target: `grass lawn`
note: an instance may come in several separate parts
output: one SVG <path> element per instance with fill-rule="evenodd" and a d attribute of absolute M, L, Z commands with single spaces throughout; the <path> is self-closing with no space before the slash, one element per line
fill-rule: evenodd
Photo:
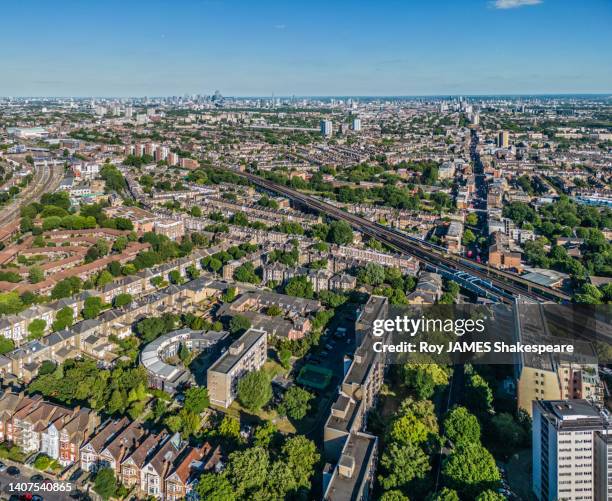
<path fill-rule="evenodd" d="M 287 418 L 283 418 L 279 416 L 276 410 L 268 411 L 264 409 L 258 411 L 254 413 L 243 408 L 236 399 L 229 408 L 222 410 L 227 414 L 241 421 L 241 423 L 258 424 L 259 422 L 268 420 L 273 422 L 282 433 L 296 433 L 296 428 Z"/>

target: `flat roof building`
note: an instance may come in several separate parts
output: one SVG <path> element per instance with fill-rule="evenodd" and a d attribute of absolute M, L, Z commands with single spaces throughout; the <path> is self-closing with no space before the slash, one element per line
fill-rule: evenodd
<path fill-rule="evenodd" d="M 608 412 L 599 408 L 587 400 L 550 400 L 533 402 L 532 455 L 533 462 L 532 485 L 534 493 L 540 501 L 583 500 L 607 500 L 610 481 L 601 478 L 601 472 L 608 467 L 607 435 L 611 420 Z M 598 441 L 600 457 L 606 464 L 597 464 L 597 456 L 594 449 Z M 600 481 L 597 496 L 595 482 L 596 472 Z"/>
<path fill-rule="evenodd" d="M 236 396 L 236 387 L 239 379 L 248 372 L 260 369 L 265 363 L 267 356 L 267 332 L 261 329 L 250 328 L 237 340 L 223 354 L 207 371 L 207 385 L 211 403 L 226 408 L 230 406 Z"/>

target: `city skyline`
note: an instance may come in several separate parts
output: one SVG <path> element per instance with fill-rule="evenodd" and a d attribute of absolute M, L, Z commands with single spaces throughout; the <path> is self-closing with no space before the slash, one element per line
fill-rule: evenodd
<path fill-rule="evenodd" d="M 33 1 L 4 7 L 7 19 L 27 19 L 27 31 L 20 22 L 9 23 L 0 35 L 5 48 L 0 96 L 111 96 L 115 97 L 205 94 L 219 88 L 225 96 L 424 96 L 467 95 L 604 94 L 612 92 L 612 66 L 605 48 L 611 46 L 612 38 L 607 27 L 612 19 L 612 6 L 603 0 L 580 4 L 568 1 L 536 0 L 478 1 L 459 4 L 447 1 L 405 5 L 398 2 L 385 2 L 383 6 L 357 5 L 347 2 L 311 3 L 307 9 L 271 1 L 254 7 L 246 2 L 235 2 L 229 7 L 225 2 L 181 2 L 179 9 L 164 1 L 124 5 L 117 2 L 84 6 L 69 1 L 50 4 Z"/>

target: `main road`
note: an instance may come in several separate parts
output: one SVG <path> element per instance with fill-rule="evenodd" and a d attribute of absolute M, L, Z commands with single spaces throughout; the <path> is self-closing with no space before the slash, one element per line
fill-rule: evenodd
<path fill-rule="evenodd" d="M 480 281 L 479 285 L 484 286 L 503 301 L 510 303 L 520 296 L 540 302 L 545 301 L 569 301 L 570 297 L 562 291 L 532 283 L 513 273 L 493 268 L 456 255 L 448 254 L 445 249 L 397 230 L 383 226 L 356 215 L 344 211 L 333 205 L 283 185 L 268 180 L 248 172 L 232 171 L 236 174 L 247 179 L 259 187 L 285 196 L 294 202 L 324 215 L 348 222 L 353 228 L 398 250 L 413 256 L 433 268 L 461 272 Z"/>

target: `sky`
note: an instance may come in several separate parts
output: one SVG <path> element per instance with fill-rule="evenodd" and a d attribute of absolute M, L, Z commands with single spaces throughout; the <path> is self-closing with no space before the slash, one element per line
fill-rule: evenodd
<path fill-rule="evenodd" d="M 378 96 L 586 93 L 612 93 L 612 0 L 210 0 L 21 0 L 3 3 L 0 36 L 0 96 L 156 96 L 221 93 L 227 96 Z"/>

